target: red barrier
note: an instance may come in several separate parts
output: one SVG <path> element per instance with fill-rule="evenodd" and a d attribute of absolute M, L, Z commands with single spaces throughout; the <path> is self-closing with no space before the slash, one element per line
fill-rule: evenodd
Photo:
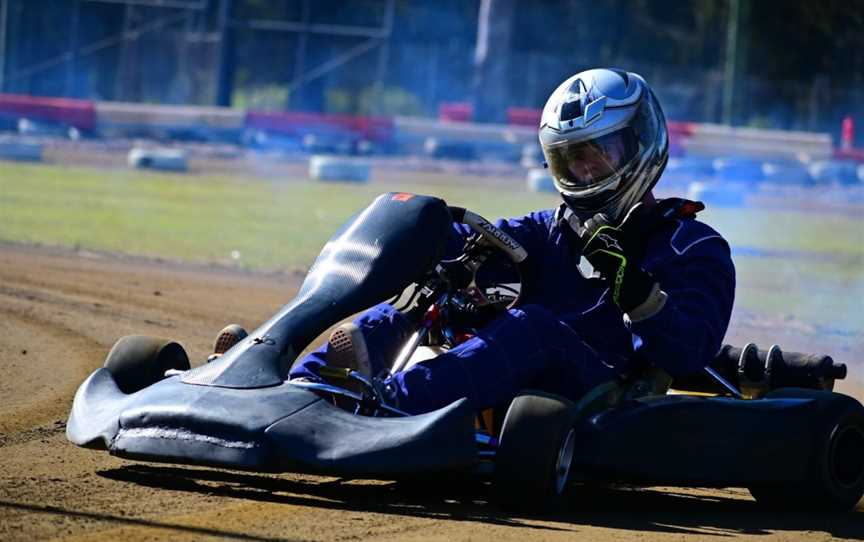
<path fill-rule="evenodd" d="M 834 150 L 833 157 L 838 160 L 844 160 L 855 161 L 864 164 L 864 148 L 851 148 L 845 149 L 841 148 Z"/>
<path fill-rule="evenodd" d="M 393 130 L 393 119 L 382 117 L 358 117 L 347 115 L 325 114 L 306 112 L 265 112 L 247 111 L 245 118 L 245 127 L 290 135 L 301 136 L 308 133 L 340 131 L 353 133 L 362 138 L 377 141 L 389 140 L 392 136 Z"/>
<path fill-rule="evenodd" d="M 474 112 L 472 103 L 466 102 L 445 102 L 440 104 L 439 105 L 439 120 L 445 121 L 466 122 L 472 122 Z"/>
<path fill-rule="evenodd" d="M 693 135 L 696 129 L 696 124 L 688 122 L 667 121 L 667 127 L 669 135 L 669 150 L 670 156 L 677 157 L 685 154 L 685 150 L 682 142 Z"/>
<path fill-rule="evenodd" d="M 507 109 L 507 114 L 508 124 L 522 126 L 539 127 L 542 111 L 538 109 L 517 107 L 511 107 Z"/>
<path fill-rule="evenodd" d="M 855 130 L 854 121 L 850 115 L 843 118 L 841 125 L 841 148 L 845 150 L 851 149 L 853 147 Z"/>
<path fill-rule="evenodd" d="M 20 95 L 0 94 L 0 115 L 13 116 L 35 120 L 54 122 L 76 127 L 83 130 L 91 130 L 95 128 L 96 120 L 95 106 L 93 101 L 61 98 L 51 98 Z"/>

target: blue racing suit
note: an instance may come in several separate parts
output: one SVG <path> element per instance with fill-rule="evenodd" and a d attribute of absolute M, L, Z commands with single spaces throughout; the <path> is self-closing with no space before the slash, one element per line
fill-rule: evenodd
<path fill-rule="evenodd" d="M 599 278 L 585 278 L 577 267 L 581 256 L 573 247 L 570 225 L 561 220 L 563 208 L 533 212 L 523 217 L 499 221 L 495 224 L 527 249 L 525 292 L 518 308 L 510 309 L 479 331 L 477 335 L 436 358 L 419 363 L 388 378 L 399 408 L 410 413 L 426 413 L 465 396 L 476 410 L 505 405 L 522 389 L 541 389 L 576 400 L 595 386 L 647 365 L 659 366 L 674 377 L 693 373 L 708 365 L 719 349 L 729 322 L 734 298 L 735 274 L 728 244 L 716 231 L 692 217 L 665 220 L 647 237 L 641 267 L 651 274 L 668 297 L 658 313 L 640 321 L 632 321 L 613 303 L 607 283 Z M 384 304 L 371 308 L 355 320 L 367 343 L 374 375 L 389 367 L 412 331 L 406 318 L 391 306 Z M 326 345 L 295 363 L 290 376 L 315 379 L 326 355 Z M 454 225 L 461 238 L 468 234 L 464 226 Z"/>

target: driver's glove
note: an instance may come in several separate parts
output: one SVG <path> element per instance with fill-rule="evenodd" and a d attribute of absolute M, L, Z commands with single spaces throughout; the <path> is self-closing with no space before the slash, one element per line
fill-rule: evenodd
<path fill-rule="evenodd" d="M 638 265 L 636 260 L 642 249 L 639 242 L 641 230 L 645 225 L 642 219 L 645 214 L 643 205 L 639 202 L 627 214 L 620 224 L 616 226 L 611 225 L 605 215 L 599 213 L 579 226 L 577 233 L 583 245 L 582 253 L 602 279 L 609 283 L 614 303 L 633 321 L 646 320 L 661 310 L 666 300 L 666 296 L 652 276 Z"/>

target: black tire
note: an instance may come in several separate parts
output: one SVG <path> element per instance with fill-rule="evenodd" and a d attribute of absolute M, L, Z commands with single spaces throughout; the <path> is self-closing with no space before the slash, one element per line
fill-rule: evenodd
<path fill-rule="evenodd" d="M 175 342 L 164 339 L 138 335 L 124 336 L 115 343 L 108 355 L 103 366 L 111 373 L 120 390 L 127 394 L 136 392 L 163 379 L 166 371 L 170 369 L 186 370 L 190 368 L 189 358 L 182 346 Z"/>
<path fill-rule="evenodd" d="M 526 391 L 517 396 L 510 405 L 504 420 L 495 461 L 492 489 L 495 501 L 507 509 L 529 511 L 550 505 L 562 495 L 567 483 L 575 445 L 575 425 L 578 415 L 575 404 L 565 398 L 538 391 Z"/>
<path fill-rule="evenodd" d="M 864 495 L 864 407 L 855 399 L 841 394 L 824 391 L 797 389 L 780 389 L 767 394 L 765 398 L 816 398 L 816 423 L 813 428 L 814 451 L 803 480 L 783 485 L 750 487 L 749 492 L 761 504 L 772 509 L 832 512 L 844 512 L 852 510 Z"/>

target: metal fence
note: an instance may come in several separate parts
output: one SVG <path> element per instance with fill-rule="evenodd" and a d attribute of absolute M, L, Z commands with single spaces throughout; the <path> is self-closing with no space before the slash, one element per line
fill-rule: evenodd
<path fill-rule="evenodd" d="M 235 52 L 250 62 L 238 63 L 233 74 L 233 105 L 278 110 L 290 108 L 339 113 L 436 116 L 440 103 L 475 100 L 472 42 L 464 35 L 426 43 L 388 44 L 388 55 L 381 55 L 376 45 L 358 49 L 356 38 L 290 33 L 257 33 L 241 29 L 236 32 Z M 163 11 L 127 18 L 123 29 L 107 29 L 104 37 L 90 43 L 77 43 L 72 54 L 64 45 L 75 37 L 57 36 L 48 41 L 42 57 L 30 50 L 23 61 L 7 65 L 5 91 L 14 93 L 82 97 L 106 100 L 208 105 L 217 100 L 220 46 L 219 37 L 193 11 Z M 858 125 L 864 124 L 864 93 L 860 89 L 840 88 L 826 76 L 805 81 L 765 82 L 754 75 L 737 78 L 732 110 L 732 125 L 829 132 L 838 137 L 841 121 L 846 115 L 859 116 Z M 700 122 L 722 121 L 724 74 L 721 67 L 695 69 L 645 63 L 622 57 L 610 59 L 612 64 L 641 73 L 653 85 L 670 119 Z M 595 64 L 589 52 L 558 51 L 554 52 L 512 52 L 507 59 L 506 91 L 499 107 L 541 107 L 551 90 L 568 75 Z M 864 129 L 858 129 L 857 145 L 864 145 Z M 302 58 L 297 52 L 302 42 L 305 52 Z M 316 77 L 300 77 L 311 71 Z"/>

